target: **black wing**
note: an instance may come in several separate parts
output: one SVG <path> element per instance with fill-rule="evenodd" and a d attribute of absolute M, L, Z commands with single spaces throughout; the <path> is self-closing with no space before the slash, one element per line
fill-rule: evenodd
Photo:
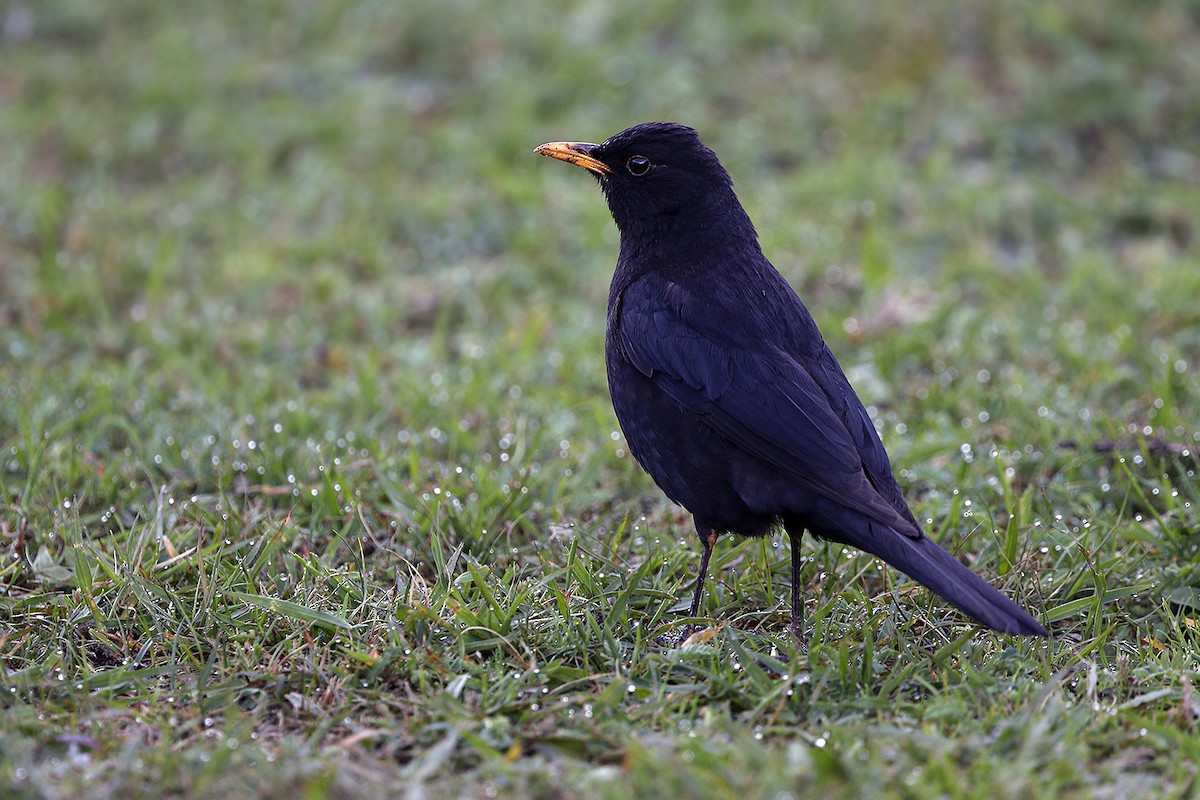
<path fill-rule="evenodd" d="M 835 412 L 843 422 L 851 435 L 862 461 L 863 468 L 872 485 L 888 503 L 918 531 L 919 526 L 907 504 L 893 474 L 889 458 L 869 415 L 835 358 L 827 346 L 822 345 L 822 352 L 810 372 L 823 388 Z"/>
<path fill-rule="evenodd" d="M 700 314 L 679 296 L 679 286 L 657 286 L 654 281 L 642 280 L 630 284 L 622 294 L 618 323 L 619 343 L 632 364 L 683 408 L 702 417 L 723 439 L 795 481 L 798 485 L 915 537 L 921 536 L 896 487 L 883 448 L 866 413 L 832 356 L 817 359 L 811 370 L 795 356 L 745 333 L 744 327 L 722 314 Z M 904 513 L 875 484 L 886 483 L 884 491 L 899 500 Z"/>

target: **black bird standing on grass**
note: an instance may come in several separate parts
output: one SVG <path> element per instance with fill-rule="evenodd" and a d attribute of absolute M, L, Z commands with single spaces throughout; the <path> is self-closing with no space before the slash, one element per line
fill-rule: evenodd
<path fill-rule="evenodd" d="M 721 532 L 760 537 L 781 523 L 791 539 L 792 629 L 799 635 L 803 611 L 800 593 L 800 543 L 803 532 L 870 552 L 914 578 L 982 624 L 1005 633 L 1047 636 L 1045 627 L 923 534 L 894 479 L 887 454 L 869 417 L 799 297 L 761 252 L 754 226 L 735 195 L 729 175 L 691 127 L 657 121 L 632 127 L 599 144 L 560 141 L 539 146 L 536 152 L 586 168 L 599 180 L 620 235 L 620 251 L 608 301 L 606 358 L 611 400 L 632 454 L 670 498 L 691 512 L 704 549 L 691 609 L 696 615 L 712 549 Z"/>

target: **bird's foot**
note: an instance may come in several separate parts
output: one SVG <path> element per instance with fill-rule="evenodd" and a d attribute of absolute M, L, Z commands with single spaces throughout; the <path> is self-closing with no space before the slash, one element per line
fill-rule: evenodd
<path fill-rule="evenodd" d="M 792 637 L 796 643 L 798 652 L 808 654 L 808 644 L 811 637 L 811 632 L 805 630 L 802 620 L 793 618 L 787 628 L 788 632 Z"/>
<path fill-rule="evenodd" d="M 682 642 L 687 639 L 693 626 L 684 626 L 681 628 L 656 637 L 656 643 L 661 647 L 669 649 L 674 649 L 680 646 Z"/>
<path fill-rule="evenodd" d="M 688 624 L 675 631 L 658 637 L 657 642 L 661 646 L 673 649 L 686 646 L 708 644 L 720 629 L 720 625 L 708 626 L 694 625 Z"/>

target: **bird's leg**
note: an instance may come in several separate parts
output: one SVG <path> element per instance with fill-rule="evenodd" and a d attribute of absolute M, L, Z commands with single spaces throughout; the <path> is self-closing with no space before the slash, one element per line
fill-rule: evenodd
<path fill-rule="evenodd" d="M 714 530 L 710 530 L 701 534 L 701 542 L 704 548 L 689 616 L 693 618 L 697 615 L 711 555 L 719 534 Z"/>
<path fill-rule="evenodd" d="M 789 528 L 787 532 L 790 538 L 791 554 L 791 621 L 789 627 L 792 634 L 803 643 L 803 623 L 804 609 L 801 594 L 800 576 L 802 565 L 802 559 L 800 551 L 803 532 L 802 528 L 795 531 Z"/>

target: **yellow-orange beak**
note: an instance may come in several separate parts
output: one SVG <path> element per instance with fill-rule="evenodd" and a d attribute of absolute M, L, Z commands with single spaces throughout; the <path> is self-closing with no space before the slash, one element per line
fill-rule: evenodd
<path fill-rule="evenodd" d="M 602 176 L 612 174 L 612 169 L 601 161 L 593 157 L 591 153 L 598 145 L 582 142 L 551 142 L 539 146 L 534 150 L 539 154 L 571 163 L 583 167 L 598 176 Z"/>

